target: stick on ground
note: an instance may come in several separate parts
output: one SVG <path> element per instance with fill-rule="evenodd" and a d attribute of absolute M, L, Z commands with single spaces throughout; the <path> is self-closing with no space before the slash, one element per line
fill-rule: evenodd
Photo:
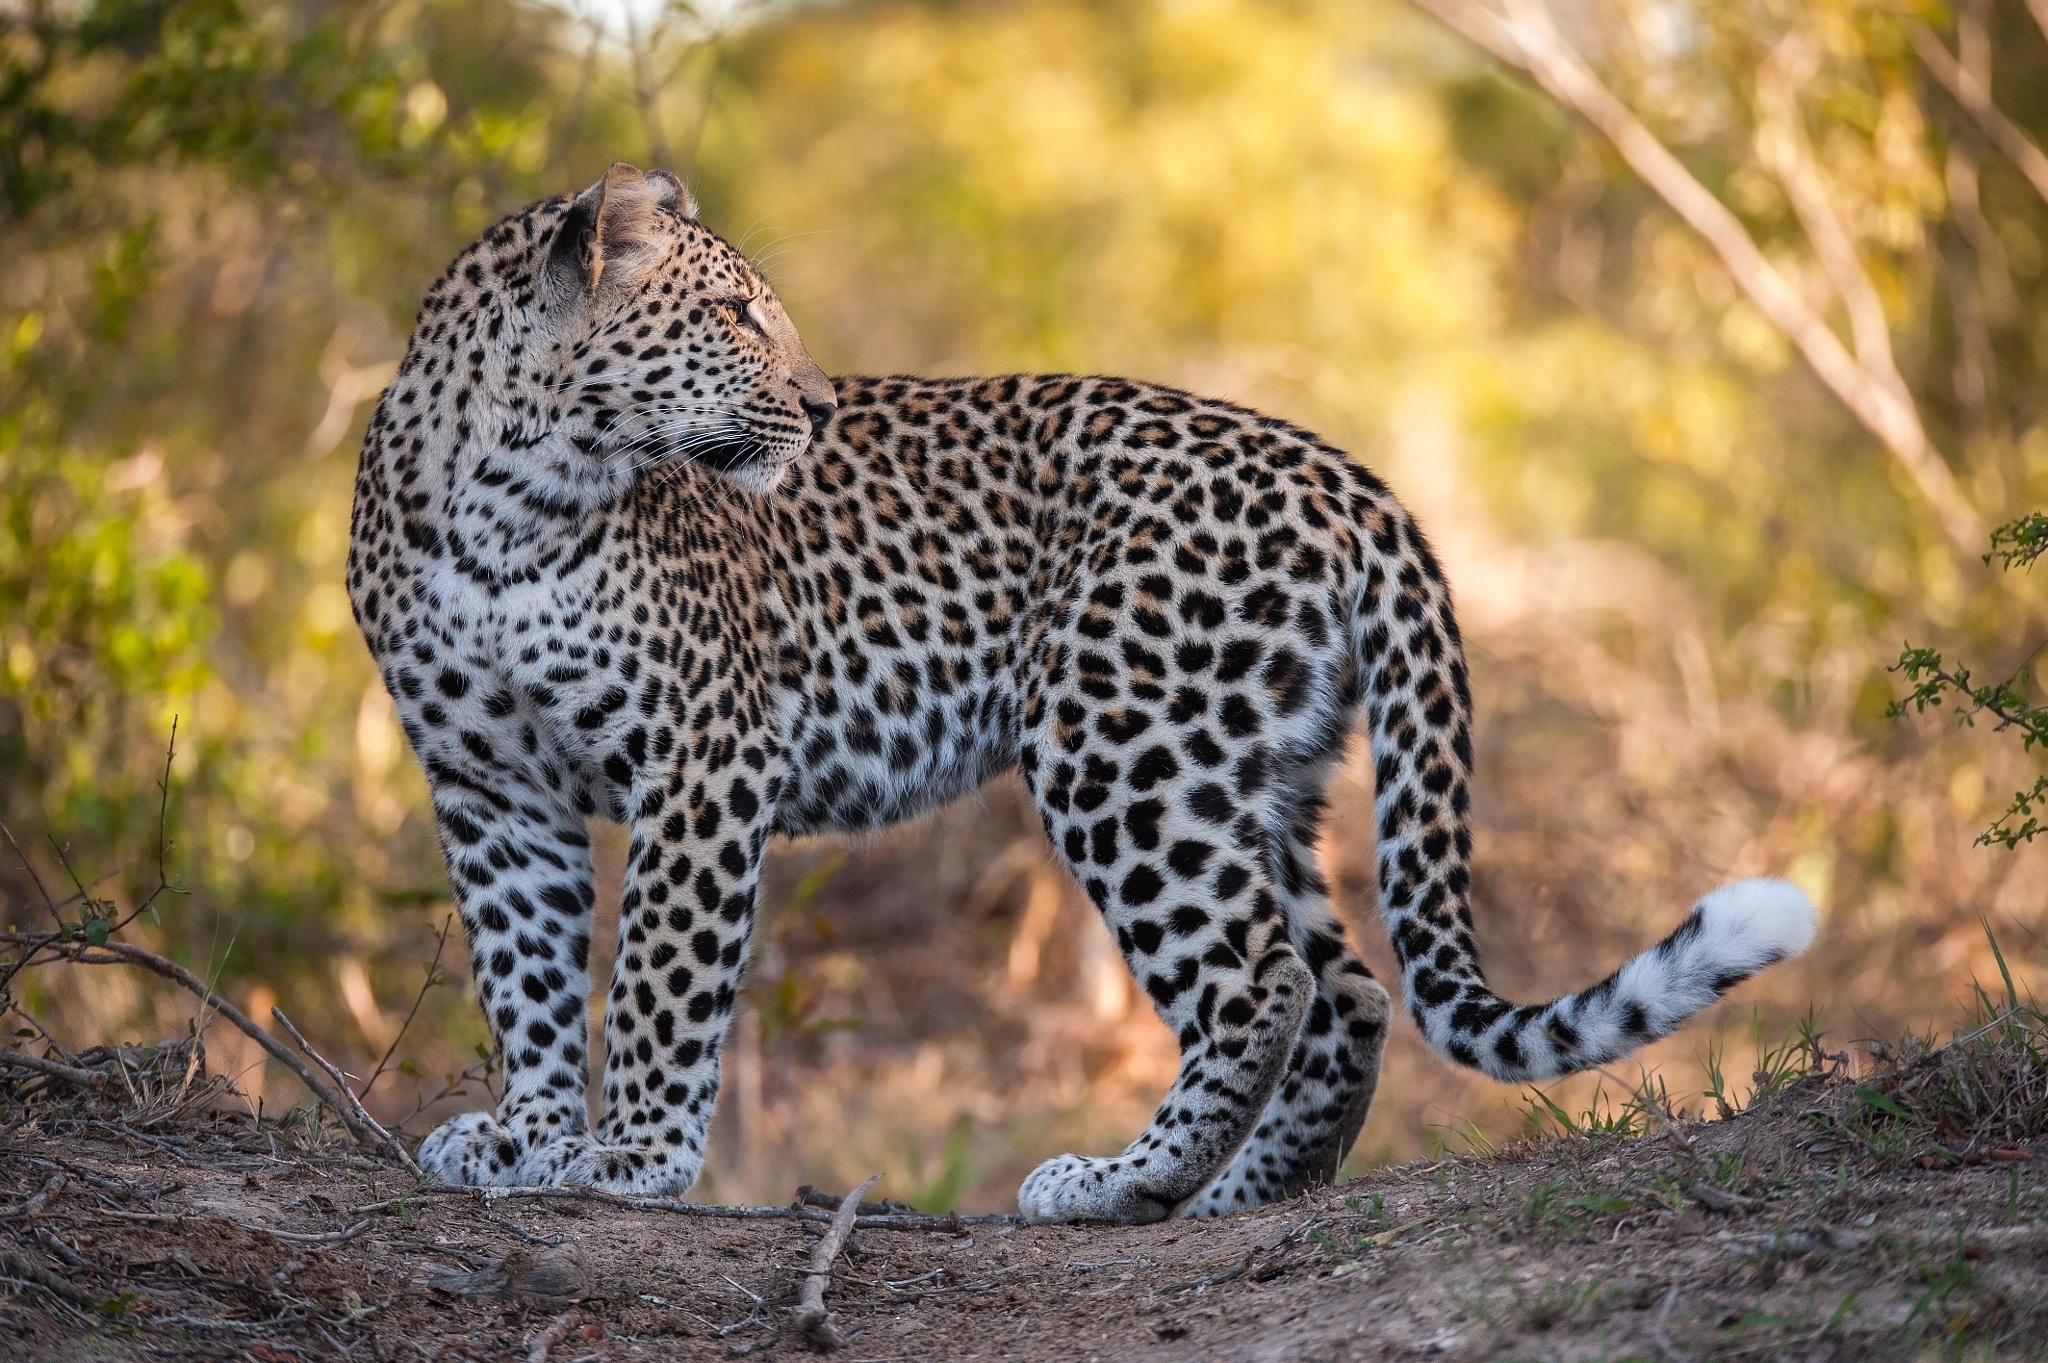
<path fill-rule="evenodd" d="M 812 1253 L 809 1267 L 791 1318 L 797 1332 L 819 1349 L 830 1351 L 842 1348 L 845 1342 L 838 1332 L 824 1303 L 824 1295 L 829 1285 L 832 1266 L 852 1230 L 862 1196 L 883 1177 L 879 1173 L 870 1177 L 845 1197 Z"/>
<path fill-rule="evenodd" d="M 533 1339 L 526 1357 L 526 1363 L 546 1363 L 550 1350 L 567 1334 L 582 1322 L 580 1309 L 572 1307 L 558 1316 Z"/>
<path fill-rule="evenodd" d="M 9 1218 L 34 1216 L 44 1210 L 54 1196 L 66 1186 L 68 1179 L 64 1172 L 52 1173 L 38 1191 L 19 1204 L 0 1210 L 0 1218 Z"/>
<path fill-rule="evenodd" d="M 551 1185 L 512 1187 L 475 1187 L 431 1183 L 399 1196 L 353 1207 L 356 1215 L 398 1210 L 406 1203 L 428 1199 L 457 1198 L 492 1204 L 509 1199 L 547 1199 L 584 1201 L 608 1206 L 720 1220 L 794 1220 L 828 1224 L 834 1216 L 814 1206 L 737 1206 L 687 1202 L 670 1198 L 617 1194 L 581 1185 Z M 975 1225 L 1015 1226 L 1025 1224 L 1020 1214 L 939 1215 L 911 1212 L 876 1214 L 857 1212 L 853 1228 L 936 1232 L 959 1236 Z"/>
<path fill-rule="evenodd" d="M 59 1063 L 11 1049 L 0 1050 L 0 1067 L 12 1067 L 59 1080 L 81 1088 L 95 1090 L 106 1084 L 109 1075 Z"/>

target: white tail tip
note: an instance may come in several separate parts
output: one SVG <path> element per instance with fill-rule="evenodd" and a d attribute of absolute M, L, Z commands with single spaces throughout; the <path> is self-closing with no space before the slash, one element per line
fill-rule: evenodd
<path fill-rule="evenodd" d="M 1774 962 L 1797 957 L 1809 948 L 1816 934 L 1818 918 L 1814 905 L 1803 891 L 1786 881 L 1760 878 L 1731 883 L 1705 895 L 1696 905 L 1702 921 L 1702 944 L 1713 958 L 1750 973 Z"/>

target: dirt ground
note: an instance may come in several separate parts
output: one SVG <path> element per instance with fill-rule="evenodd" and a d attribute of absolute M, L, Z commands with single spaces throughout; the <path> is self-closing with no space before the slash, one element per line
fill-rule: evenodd
<path fill-rule="evenodd" d="M 1813 1077 L 1728 1120 L 1668 1124 L 1640 1137 L 1576 1133 L 1482 1155 L 1407 1165 L 1236 1219 L 1127 1228 L 1017 1225 L 1006 1218 L 864 1217 L 834 1268 L 826 1302 L 847 1345 L 837 1359 L 1195 1360 L 1476 1359 L 1798 1359 L 2048 1356 L 2048 1193 L 2035 1149 L 1958 1131 L 1919 1154 L 1887 1148 L 1866 1117 L 1889 1102 L 1851 1079 Z M 116 1102 L 63 1101 L 1 1107 L 0 1111 L 0 1358 L 139 1358 L 585 1361 L 818 1357 L 791 1324 L 791 1309 L 826 1212 L 814 1206 L 744 1219 L 575 1198 L 420 1191 L 398 1168 L 310 1127 L 210 1111 L 141 1125 Z"/>

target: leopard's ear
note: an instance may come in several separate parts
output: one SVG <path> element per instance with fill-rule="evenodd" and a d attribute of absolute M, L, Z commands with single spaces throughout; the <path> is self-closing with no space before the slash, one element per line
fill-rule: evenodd
<path fill-rule="evenodd" d="M 646 182 L 655 189 L 662 207 L 684 218 L 694 220 L 698 217 L 699 207 L 693 195 L 678 177 L 666 170 L 656 169 L 646 173 Z"/>
<path fill-rule="evenodd" d="M 627 162 L 615 162 L 601 179 L 575 198 L 550 250 L 547 273 L 556 291 L 564 295 L 595 292 L 603 283 L 631 281 L 662 257 L 659 221 L 664 212 L 693 218 L 696 206 L 677 178 L 663 170 L 646 175 Z"/>

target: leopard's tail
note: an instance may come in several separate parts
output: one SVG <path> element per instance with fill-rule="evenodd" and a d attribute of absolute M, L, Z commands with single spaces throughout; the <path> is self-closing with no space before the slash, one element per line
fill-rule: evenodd
<path fill-rule="evenodd" d="M 1567 1074 L 1613 1060 L 1673 1031 L 1689 1016 L 1768 965 L 1802 954 L 1814 936 L 1817 916 L 1806 895 L 1788 882 L 1758 879 L 1729 884 L 1703 897 L 1673 932 L 1589 989 L 1542 1004 L 1516 1005 L 1497 997 L 1484 981 L 1472 936 L 1470 855 L 1471 701 L 1462 647 L 1445 581 L 1420 530 L 1390 497 L 1382 496 L 1367 525 L 1350 621 L 1375 766 L 1379 885 L 1383 914 L 1403 969 L 1408 1010 L 1436 1050 L 1503 1081 L 1527 1081 Z"/>

